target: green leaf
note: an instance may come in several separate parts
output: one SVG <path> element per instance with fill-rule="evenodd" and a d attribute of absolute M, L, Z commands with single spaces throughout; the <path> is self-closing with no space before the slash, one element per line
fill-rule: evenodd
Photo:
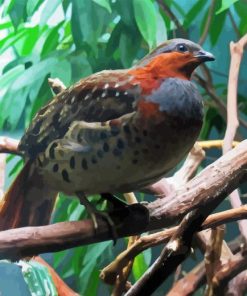
<path fill-rule="evenodd" d="M 112 241 L 105 241 L 107 242 L 103 242 L 88 246 L 87 251 L 83 259 L 82 268 L 80 274 L 80 279 L 81 295 L 82 293 L 83 295 L 87 288 L 88 283 L 95 268 L 95 266 L 99 258 L 105 253 L 107 248 L 111 245 L 112 245 Z"/>
<path fill-rule="evenodd" d="M 133 1 L 135 17 L 137 25 L 143 37 L 149 45 L 149 49 L 151 49 L 155 46 L 156 42 L 156 14 L 154 4 L 149 0 L 135 0 Z"/>
<path fill-rule="evenodd" d="M 25 87 L 32 84 L 38 80 L 42 79 L 43 80 L 46 75 L 51 72 L 51 71 L 55 65 L 59 61 L 55 58 L 52 57 L 35 64 L 29 68 L 21 75 L 16 79 L 15 83 L 12 88 L 13 90 L 17 90 L 23 87 Z"/>
<path fill-rule="evenodd" d="M 230 8 L 230 6 L 239 1 L 240 0 L 222 0 L 222 3 L 220 9 L 216 11 L 216 14 L 219 14 L 224 11 Z"/>
<path fill-rule="evenodd" d="M 20 172 L 22 168 L 24 163 L 23 159 L 19 159 L 12 169 L 9 173 L 8 175 L 9 177 L 14 176 L 15 176 Z"/>
<path fill-rule="evenodd" d="M 209 33 L 211 44 L 214 46 L 216 44 L 221 33 L 223 28 L 224 28 L 224 24 L 226 19 L 227 13 L 227 11 L 224 11 L 224 12 L 218 15 L 215 15 L 212 20 L 212 22 L 210 26 L 210 30 Z"/>
<path fill-rule="evenodd" d="M 109 0 L 93 0 L 94 2 L 103 7 L 110 13 L 112 12 Z"/>
<path fill-rule="evenodd" d="M 205 4 L 205 0 L 198 0 L 200 1 L 196 1 L 194 5 L 192 7 L 188 12 L 184 20 L 183 26 L 187 29 L 196 18 L 200 13 Z"/>
<path fill-rule="evenodd" d="M 12 27 L 12 23 L 10 22 L 3 22 L 5 23 L 1 23 L 0 26 L 0 30 L 6 29 L 10 29 L 8 28 Z"/>
<path fill-rule="evenodd" d="M 157 25 L 156 40 L 156 44 L 159 45 L 165 41 L 167 40 L 167 32 L 166 23 L 162 16 L 161 15 L 159 11 L 157 11 Z"/>
<path fill-rule="evenodd" d="M 70 61 L 72 69 L 72 81 L 75 82 L 76 82 L 83 77 L 85 77 L 91 74 L 92 73 L 92 69 L 91 66 L 86 57 L 85 54 L 77 53 L 75 54 L 70 56 Z"/>
<path fill-rule="evenodd" d="M 27 56 L 33 53 L 32 52 L 32 51 L 39 37 L 39 27 L 37 26 L 30 28 L 25 28 L 25 35 L 24 35 L 15 42 L 15 48 L 20 56 Z"/>
<path fill-rule="evenodd" d="M 25 69 L 24 65 L 19 65 L 6 72 L 1 76 L 0 83 L 0 90 L 2 94 L 2 91 L 10 86 L 14 81 L 18 77 L 22 74 L 24 73 Z"/>
<path fill-rule="evenodd" d="M 119 23 L 122 22 L 132 30 L 136 25 L 134 11 L 133 4 L 133 0 L 127 0 L 123 1 L 119 0 L 115 3 L 117 12 L 121 17 L 121 19 Z"/>
<path fill-rule="evenodd" d="M 26 5 L 26 0 L 16 0 L 9 9 L 8 11 L 13 24 L 16 28 L 17 28 L 20 23 L 24 20 L 26 19 L 26 9 L 25 11 Z"/>
<path fill-rule="evenodd" d="M 71 64 L 66 60 L 62 60 L 56 65 L 57 66 L 53 68 L 51 72 L 51 78 L 59 78 L 65 85 L 69 86 L 71 83 L 71 75 L 72 77 Z"/>
<path fill-rule="evenodd" d="M 21 267 L 24 279 L 28 286 L 31 294 L 34 295 L 43 295 L 58 296 L 58 295 L 57 291 L 47 267 L 44 266 L 35 261 L 20 261 L 16 264 Z"/>
<path fill-rule="evenodd" d="M 29 89 L 27 88 L 20 89 L 19 91 L 15 91 L 13 92 L 10 87 L 8 91 L 6 96 L 4 102 L 8 102 L 10 104 L 8 110 L 8 115 L 5 120 L 12 130 L 16 129 L 23 112 L 25 107 L 28 96 Z M 5 108 L 1 109 L 3 111 L 4 109 Z"/>
<path fill-rule="evenodd" d="M 61 3 L 61 0 L 54 0 L 50 1 L 47 1 L 42 11 L 40 21 L 40 26 L 44 26 L 53 14 L 57 8 Z"/>
<path fill-rule="evenodd" d="M 2 53 L 6 50 L 10 48 L 16 42 L 21 38 L 25 36 L 26 36 L 26 31 L 22 29 L 23 30 L 21 30 L 17 32 L 11 33 L 6 37 L 0 40 L 0 53 Z"/>
<path fill-rule="evenodd" d="M 121 60 L 124 67 L 127 68 L 131 67 L 133 62 L 140 47 L 141 38 L 140 37 L 139 33 L 134 31 L 134 29 L 132 32 L 128 32 L 126 29 L 120 36 L 119 48 L 121 57 Z"/>
<path fill-rule="evenodd" d="M 135 280 L 136 281 L 142 276 L 147 269 L 148 267 L 145 261 L 145 259 L 143 253 L 140 253 L 139 255 L 135 257 L 133 267 L 132 269 Z"/>
<path fill-rule="evenodd" d="M 43 0 L 28 0 L 27 3 L 26 8 L 26 12 L 28 16 L 32 16 L 39 7 L 43 2 Z"/>

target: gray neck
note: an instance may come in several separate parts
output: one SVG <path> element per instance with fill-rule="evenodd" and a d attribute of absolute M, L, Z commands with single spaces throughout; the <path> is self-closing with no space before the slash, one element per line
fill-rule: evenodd
<path fill-rule="evenodd" d="M 161 84 L 159 88 L 146 98 L 146 100 L 159 104 L 160 111 L 164 112 L 172 117 L 177 118 L 183 119 L 183 121 L 202 121 L 203 117 L 203 107 L 202 98 L 199 92 L 193 83 L 190 81 L 177 78 L 166 78 Z"/>

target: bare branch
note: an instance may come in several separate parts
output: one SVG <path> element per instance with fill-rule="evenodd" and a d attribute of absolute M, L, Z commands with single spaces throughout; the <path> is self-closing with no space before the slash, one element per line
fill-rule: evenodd
<path fill-rule="evenodd" d="M 230 65 L 228 84 L 227 103 L 227 127 L 224 139 L 223 149 L 223 153 L 225 153 L 231 149 L 234 138 L 239 125 L 238 115 L 237 100 L 237 96 L 238 80 L 239 70 L 242 58 L 244 47 L 247 43 L 247 34 L 236 43 L 231 42 L 230 45 L 231 60 Z M 230 201 L 233 208 L 239 207 L 242 203 L 239 195 L 238 190 L 236 190 L 230 194 Z M 238 222 L 239 228 L 247 243 L 247 221 L 243 220 Z"/>
<path fill-rule="evenodd" d="M 0 153 L 6 153 L 18 155 L 22 156 L 21 152 L 18 151 L 18 147 L 19 141 L 12 138 L 6 137 L 0 137 Z"/>
<path fill-rule="evenodd" d="M 48 78 L 48 83 L 52 90 L 53 90 L 54 94 L 57 94 L 61 92 L 66 89 L 66 87 L 60 79 L 56 78 L 52 79 L 53 78 Z"/>
<path fill-rule="evenodd" d="M 247 155 L 247 139 L 206 168 L 198 175 L 188 182 L 185 186 L 169 196 L 165 200 L 159 199 L 147 205 L 135 204 L 109 214 L 116 225 L 116 230 L 119 237 L 134 235 L 147 231 L 169 226 L 177 222 L 187 213 L 194 209 L 199 208 L 208 209 L 210 204 L 218 205 L 224 198 L 242 182 L 246 181 Z M 0 258 L 13 258 L 32 255 L 50 251 L 53 252 L 77 246 L 111 239 L 112 235 L 105 220 L 98 219 L 99 227 L 96 234 L 95 232 L 92 221 L 63 222 L 52 225 L 37 227 L 28 227 L 0 232 Z"/>
<path fill-rule="evenodd" d="M 102 280 L 109 284 L 113 284 L 116 279 L 117 275 L 123 266 L 125 266 L 128 261 L 132 259 L 140 253 L 149 248 L 158 245 L 163 244 L 168 242 L 168 241 L 178 228 L 174 227 L 156 233 L 140 237 L 130 248 L 126 250 L 119 254 L 115 260 L 102 270 L 100 276 Z M 239 220 L 240 219 L 245 219 L 247 216 L 247 206 L 243 206 L 238 209 L 233 209 L 215 214 L 210 215 L 202 225 L 202 230 L 217 226 L 226 223 Z"/>
<path fill-rule="evenodd" d="M 241 272 L 247 268 L 247 256 L 243 256 L 239 254 L 236 254 L 233 260 L 231 260 L 223 265 L 221 269 L 216 273 L 213 279 L 213 295 L 225 295 L 224 292 L 225 288 L 226 288 L 229 281 L 239 274 Z"/>
<path fill-rule="evenodd" d="M 212 19 L 212 15 L 213 17 L 216 1 L 217 0 L 211 0 L 211 3 L 209 8 L 207 20 L 202 34 L 198 42 L 198 44 L 202 45 L 205 41 L 208 34 L 208 30 L 209 31 Z"/>

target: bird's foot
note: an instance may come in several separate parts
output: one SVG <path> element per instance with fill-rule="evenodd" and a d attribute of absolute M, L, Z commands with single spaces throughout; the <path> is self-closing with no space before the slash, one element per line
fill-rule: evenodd
<path fill-rule="evenodd" d="M 91 211 L 90 215 L 92 219 L 95 231 L 97 234 L 98 226 L 97 216 L 106 221 L 108 225 L 111 232 L 111 233 L 113 240 L 113 244 L 115 245 L 118 237 L 114 222 L 113 221 L 109 214 L 106 212 L 98 211 L 96 210 L 92 213 Z"/>

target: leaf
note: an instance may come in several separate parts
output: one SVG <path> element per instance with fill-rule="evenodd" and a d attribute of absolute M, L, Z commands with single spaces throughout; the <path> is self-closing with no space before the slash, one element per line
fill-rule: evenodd
<path fill-rule="evenodd" d="M 120 0 L 115 3 L 117 12 L 121 17 L 121 19 L 119 23 L 122 22 L 132 30 L 136 25 L 134 12 L 133 5 L 133 0 L 126 0 L 122 1 Z"/>
<path fill-rule="evenodd" d="M 103 7 L 110 13 L 112 12 L 109 0 L 93 0 L 94 2 Z"/>
<path fill-rule="evenodd" d="M 24 30 L 20 30 L 20 31 L 12 33 L 11 33 L 6 37 L 0 40 L 0 53 L 2 53 L 10 47 L 21 38 L 25 36 L 26 35 L 26 31 Z"/>
<path fill-rule="evenodd" d="M 156 44 L 157 46 L 161 44 L 162 43 L 167 40 L 167 32 L 166 23 L 162 16 L 161 15 L 159 11 L 156 12 L 157 18 L 156 16 L 157 21 L 157 25 L 156 40 Z"/>
<path fill-rule="evenodd" d="M 91 46 L 95 53 L 97 52 L 97 47 L 96 45 L 101 34 L 109 17 L 113 17 L 105 11 L 107 10 L 100 7 L 90 0 L 73 0 L 72 3 L 72 20 L 71 18 L 72 32 L 74 42 L 77 48 L 81 48 L 87 44 Z M 89 53 L 92 54 L 92 50 L 90 50 Z"/>
<path fill-rule="evenodd" d="M 40 19 L 40 26 L 44 26 L 53 14 L 57 8 L 61 3 L 61 0 L 55 0 L 51 1 L 47 1 L 42 11 Z"/>
<path fill-rule="evenodd" d="M 183 26 L 187 29 L 196 18 L 200 13 L 205 4 L 205 0 L 198 0 L 200 1 L 196 1 L 194 5 L 192 7 L 188 12 L 184 20 Z"/>
<path fill-rule="evenodd" d="M 9 101 L 10 104 L 8 112 L 8 116 L 6 117 L 6 121 L 8 125 L 11 129 L 12 130 L 16 129 L 25 107 L 28 96 L 29 89 L 27 88 L 20 89 L 19 91 L 14 91 L 14 93 L 10 87 L 7 94 L 7 98 L 5 95 L 5 99 L 4 102 Z M 2 110 L 3 111 L 4 107 Z"/>
<path fill-rule="evenodd" d="M 28 0 L 26 6 L 26 12 L 28 16 L 32 16 L 39 7 L 43 2 L 43 0 Z"/>
<path fill-rule="evenodd" d="M 132 64 L 140 47 L 140 44 L 141 40 L 139 33 L 137 32 L 132 31 L 132 32 L 128 34 L 127 32 L 129 31 L 125 30 L 120 36 L 119 48 L 121 57 L 121 60 L 124 67 L 127 68 L 131 67 Z"/>
<path fill-rule="evenodd" d="M 37 80 L 44 79 L 44 78 L 47 74 L 51 72 L 52 69 L 58 61 L 56 58 L 52 57 L 50 58 L 49 58 L 39 62 L 40 63 L 35 64 L 29 68 L 21 75 L 16 79 L 15 83 L 12 88 L 13 90 L 17 90 L 23 87 L 25 87 L 32 84 Z"/>
<path fill-rule="evenodd" d="M 47 267 L 44 266 L 35 261 L 22 261 L 22 260 L 17 263 L 18 266 L 20 266 L 23 274 L 24 279 L 28 286 L 31 294 L 34 295 L 43 295 L 58 296 L 58 295 L 57 291 Z"/>
<path fill-rule="evenodd" d="M 24 65 L 17 65 L 17 66 L 6 72 L 1 76 L 0 83 L 0 91 L 1 91 L 6 88 L 7 88 L 12 84 L 15 79 L 23 73 L 24 73 L 25 69 Z"/>
<path fill-rule="evenodd" d="M 26 0 L 16 0 L 9 9 L 8 12 L 14 26 L 17 28 L 20 23 L 24 20 L 26 19 L 26 9 L 25 11 L 26 4 Z"/>
<path fill-rule="evenodd" d="M 60 24 L 48 31 L 47 37 L 43 45 L 41 53 L 41 57 L 43 58 L 47 55 L 52 51 L 56 49 L 56 48 L 59 44 L 59 32 L 58 32 L 62 25 L 62 23 L 60 23 Z"/>
<path fill-rule="evenodd" d="M 135 280 L 136 281 L 142 276 L 147 269 L 148 267 L 145 261 L 143 253 L 140 253 L 139 255 L 135 257 L 133 267 L 132 269 Z"/>
<path fill-rule="evenodd" d="M 156 15 L 155 8 L 153 4 L 150 0 L 133 0 L 134 10 L 135 17 L 137 25 L 143 37 L 149 45 L 149 49 L 151 49 L 155 46 L 156 42 Z"/>
<path fill-rule="evenodd" d="M 216 11 L 216 15 L 219 14 L 224 11 L 230 8 L 230 6 L 239 1 L 240 0 L 222 0 L 222 3 L 220 9 Z"/>
<path fill-rule="evenodd" d="M 225 20 L 227 15 L 227 11 L 224 11 L 224 12 L 218 15 L 215 15 L 212 20 L 212 22 L 210 26 L 210 29 L 209 34 L 211 43 L 213 46 L 216 45 L 216 44 L 224 26 Z"/>
<path fill-rule="evenodd" d="M 9 177 L 14 176 L 15 176 L 20 172 L 22 168 L 24 163 L 23 160 L 24 159 L 19 159 L 12 169 L 9 173 L 8 177 L 9 175 Z"/>
<path fill-rule="evenodd" d="M 70 61 L 72 69 L 72 81 L 75 82 L 82 78 L 83 77 L 85 77 L 91 74 L 92 73 L 92 69 L 91 66 L 86 57 L 85 54 L 81 54 L 76 53 L 76 54 L 70 56 Z"/>
<path fill-rule="evenodd" d="M 27 56 L 31 54 L 32 54 L 33 47 L 34 47 L 39 37 L 39 27 L 37 26 L 30 28 L 25 28 L 25 35 L 24 35 L 15 42 L 15 48 L 20 56 Z"/>
<path fill-rule="evenodd" d="M 68 60 L 60 60 L 57 64 L 51 71 L 51 78 L 58 78 L 66 85 L 70 85 L 71 81 L 71 78 L 72 74 L 70 61 L 69 63 Z"/>
<path fill-rule="evenodd" d="M 80 279 L 81 295 L 82 293 L 83 295 L 87 288 L 88 283 L 94 270 L 96 264 L 99 258 L 104 254 L 106 250 L 113 243 L 110 241 L 105 241 L 107 242 L 103 242 L 88 246 L 87 251 L 83 259 L 82 268 L 80 274 Z"/>
<path fill-rule="evenodd" d="M 12 27 L 12 23 L 9 21 L 10 22 L 5 22 L 0 24 L 0 30 L 6 29 L 10 29 L 8 28 Z"/>

